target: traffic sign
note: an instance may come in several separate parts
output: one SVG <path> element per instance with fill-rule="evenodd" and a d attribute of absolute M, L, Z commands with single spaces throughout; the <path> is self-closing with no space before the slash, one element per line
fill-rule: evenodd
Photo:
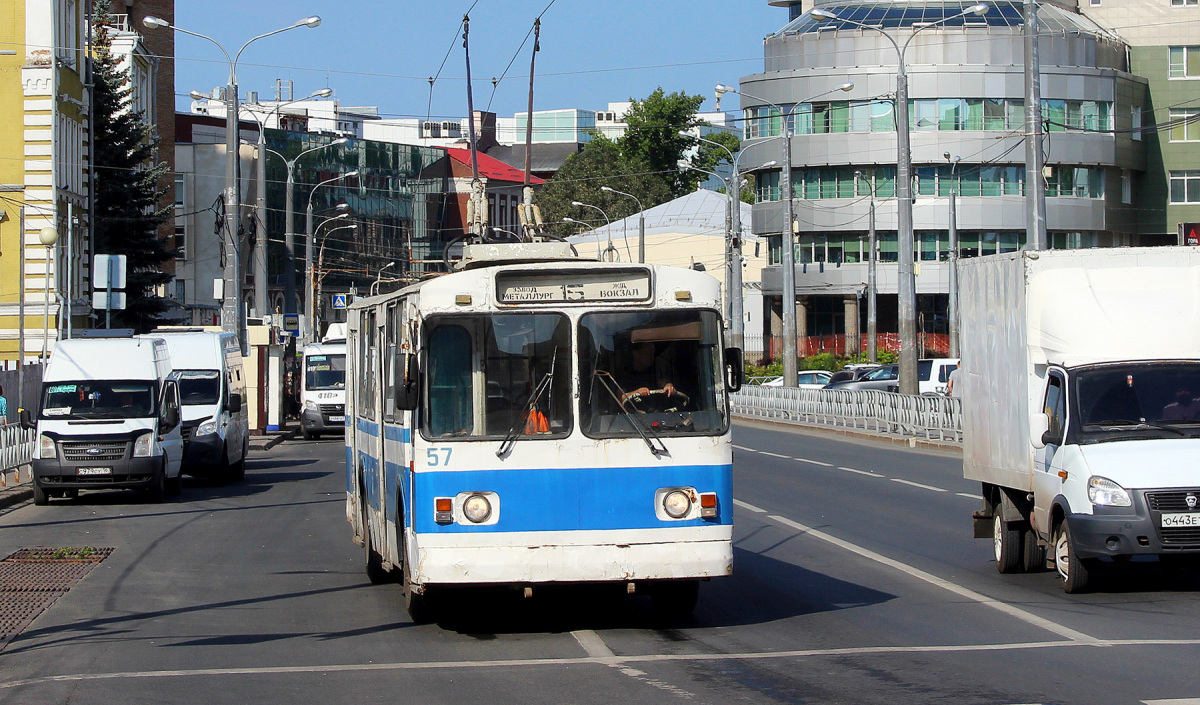
<path fill-rule="evenodd" d="M 333 309 L 347 309 L 347 294 L 334 294 L 332 299 L 333 305 Z"/>
<path fill-rule="evenodd" d="M 283 321 L 282 328 L 286 331 L 294 335 L 298 335 L 299 331 L 299 314 L 293 313 L 285 313 L 282 317 Z"/>

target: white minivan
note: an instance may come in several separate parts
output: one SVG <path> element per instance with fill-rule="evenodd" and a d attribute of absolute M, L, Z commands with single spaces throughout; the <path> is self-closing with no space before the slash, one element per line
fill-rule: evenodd
<path fill-rule="evenodd" d="M 157 329 L 144 337 L 157 337 L 166 341 L 170 354 L 172 366 L 179 379 L 179 388 L 183 414 L 182 433 L 184 439 L 183 470 L 190 476 L 236 481 L 244 478 L 249 436 L 249 421 L 246 406 L 246 383 L 239 343 L 234 334 L 191 328 L 177 329 Z"/>
<path fill-rule="evenodd" d="M 335 432 L 345 433 L 345 392 L 346 344 L 344 339 L 333 339 L 321 343 L 306 345 L 303 351 L 303 364 L 304 372 L 301 382 L 301 428 L 304 438 L 310 440 L 318 438 L 323 433 Z"/>
<path fill-rule="evenodd" d="M 83 489 L 140 488 L 148 491 L 152 501 L 162 501 L 165 495 L 180 493 L 183 446 L 178 382 L 172 370 L 166 342 L 155 337 L 70 339 L 57 342 L 44 371 L 40 409 L 35 421 L 27 410 L 21 411 L 21 424 L 38 431 L 33 468 L 34 504 L 45 505 L 51 497 L 74 497 Z"/>

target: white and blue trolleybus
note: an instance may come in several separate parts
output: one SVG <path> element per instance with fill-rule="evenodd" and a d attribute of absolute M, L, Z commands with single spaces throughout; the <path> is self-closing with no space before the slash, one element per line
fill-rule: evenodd
<path fill-rule="evenodd" d="M 429 595 L 470 585 L 506 585 L 530 591 L 547 583 L 620 583 L 630 592 L 650 594 L 657 612 L 676 617 L 692 612 L 701 580 L 732 573 L 732 455 L 728 394 L 742 384 L 741 350 L 724 348 L 719 285 L 709 274 L 675 267 L 600 262 L 573 257 L 566 243 L 513 244 L 506 260 L 503 245 L 479 247 L 485 254 L 468 253 L 460 270 L 390 293 L 356 301 L 348 309 L 346 433 L 347 516 L 373 582 L 400 579 L 410 615 L 419 622 L 433 618 Z"/>

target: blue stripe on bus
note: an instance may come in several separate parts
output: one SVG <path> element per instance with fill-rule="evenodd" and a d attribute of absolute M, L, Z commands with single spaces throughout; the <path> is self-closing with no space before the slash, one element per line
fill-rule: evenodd
<path fill-rule="evenodd" d="M 358 418 L 357 421 L 357 429 L 360 431 L 372 436 L 378 436 L 379 432 L 379 425 L 378 423 Z"/>
<path fill-rule="evenodd" d="M 401 427 L 385 424 L 384 427 L 384 436 L 386 440 L 399 441 L 403 443 L 410 443 L 411 433 L 409 428 L 405 427 Z"/>
<path fill-rule="evenodd" d="M 422 472 L 415 475 L 418 506 L 412 508 L 417 531 L 445 533 L 472 532 L 603 530 L 701 526 L 733 523 L 732 465 L 707 466 L 596 468 L 514 469 L 464 472 Z M 658 488 L 690 485 L 701 492 L 717 491 L 719 498 L 719 517 L 713 520 L 663 521 L 656 516 L 653 496 Z M 498 494 L 500 507 L 499 519 L 495 525 L 439 525 L 434 522 L 434 497 L 454 497 L 461 492 L 491 491 Z"/>
<path fill-rule="evenodd" d="M 348 494 L 355 494 L 355 489 L 354 485 L 355 479 L 354 451 L 348 443 L 345 446 L 346 490 Z"/>

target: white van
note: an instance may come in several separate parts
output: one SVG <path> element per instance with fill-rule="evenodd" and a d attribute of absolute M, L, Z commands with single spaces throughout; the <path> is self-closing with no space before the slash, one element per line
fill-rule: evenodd
<path fill-rule="evenodd" d="M 245 402 L 246 384 L 239 343 L 233 334 L 193 329 L 159 329 L 144 337 L 158 337 L 166 341 L 174 371 L 178 375 L 183 418 L 182 433 L 184 440 L 183 469 L 187 475 L 224 480 L 239 480 L 244 477 L 249 437 L 249 420 Z"/>
<path fill-rule="evenodd" d="M 345 433 L 345 382 L 346 348 L 345 340 L 335 340 L 307 345 L 303 351 L 303 365 L 304 373 L 301 380 L 301 429 L 304 438 L 310 440 L 317 438 L 323 433 L 333 432 Z"/>
<path fill-rule="evenodd" d="M 959 365 L 959 358 L 934 358 L 918 360 L 919 393 L 923 395 L 947 395 L 950 375 Z"/>
<path fill-rule="evenodd" d="M 149 491 L 152 501 L 161 501 L 166 494 L 177 495 L 181 489 L 181 464 L 183 449 L 178 381 L 172 373 L 167 344 L 160 338 L 63 339 L 54 347 L 44 372 L 40 410 L 35 422 L 27 410 L 22 410 L 22 426 L 37 429 L 37 446 L 33 463 L 34 504 L 45 505 L 51 497 L 76 497 L 80 489 L 142 488 Z"/>

